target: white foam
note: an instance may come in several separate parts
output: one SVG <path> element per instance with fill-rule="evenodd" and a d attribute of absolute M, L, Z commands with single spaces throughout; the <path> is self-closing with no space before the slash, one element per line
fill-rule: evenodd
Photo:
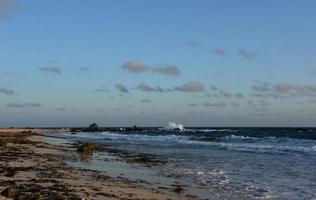
<path fill-rule="evenodd" d="M 111 140 L 115 142 L 123 142 L 135 144 L 159 144 L 157 145 L 163 144 L 174 145 L 178 144 L 183 145 L 204 145 L 211 146 L 220 148 L 224 148 L 228 150 L 237 151 L 243 151 L 267 153 L 289 153 L 294 152 L 309 153 L 316 154 L 316 141 L 312 140 L 295 139 L 287 138 L 279 138 L 269 137 L 259 138 L 244 136 L 240 136 L 232 135 L 224 137 L 217 141 L 204 141 L 190 140 L 191 136 L 185 135 L 165 134 L 167 135 L 155 135 L 133 134 L 125 134 L 109 132 L 95 133 L 87 133 L 81 132 L 74 135 L 70 135 L 69 133 L 65 133 L 65 135 L 73 137 L 78 137 L 96 139 L 104 139 Z"/>
<path fill-rule="evenodd" d="M 165 127 L 166 130 L 170 130 L 179 129 L 180 131 L 184 131 L 184 127 L 183 124 L 178 123 L 174 122 L 169 122 L 167 126 L 168 127 Z"/>

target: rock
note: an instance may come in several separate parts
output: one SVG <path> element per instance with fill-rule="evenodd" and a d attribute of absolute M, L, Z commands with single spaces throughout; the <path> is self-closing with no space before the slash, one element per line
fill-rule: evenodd
<path fill-rule="evenodd" d="M 70 132 L 74 132 L 72 133 L 83 131 L 81 129 L 77 128 L 72 128 L 71 127 Z"/>
<path fill-rule="evenodd" d="M 89 155 L 93 154 L 93 153 L 96 149 L 96 148 L 95 144 L 91 143 L 86 143 L 78 147 L 78 152 L 84 154 Z"/>
<path fill-rule="evenodd" d="M 95 123 L 94 123 L 90 125 L 88 129 L 90 131 L 98 131 L 99 130 L 99 126 Z"/>
<path fill-rule="evenodd" d="M 12 187 L 11 188 L 7 188 L 1 192 L 1 195 L 8 198 L 12 198 L 16 196 L 17 191 L 16 188 Z"/>

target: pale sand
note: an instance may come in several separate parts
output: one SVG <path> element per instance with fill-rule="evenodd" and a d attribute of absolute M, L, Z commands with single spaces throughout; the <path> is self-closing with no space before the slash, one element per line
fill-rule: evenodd
<path fill-rule="evenodd" d="M 71 160 L 80 156 L 74 148 L 70 146 L 50 143 L 45 142 L 44 136 L 32 135 L 28 133 L 29 129 L 0 129 L 0 140 L 2 144 L 0 147 L 0 193 L 9 188 L 13 191 L 15 190 L 15 197 L 19 196 L 22 199 L 38 198 L 41 199 L 119 199 L 153 199 L 162 200 L 173 199 L 177 200 L 196 199 L 196 198 L 182 191 L 178 193 L 173 188 L 165 189 L 147 189 L 139 183 L 135 183 L 124 179 L 115 179 L 96 171 L 87 171 L 65 166 L 63 160 Z M 36 129 L 32 129 L 32 132 L 40 133 L 44 130 Z M 0 199 L 10 199 L 2 196 Z"/>

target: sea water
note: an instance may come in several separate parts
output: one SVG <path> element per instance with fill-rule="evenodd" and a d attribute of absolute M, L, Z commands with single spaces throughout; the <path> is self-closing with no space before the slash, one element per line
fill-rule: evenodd
<path fill-rule="evenodd" d="M 177 178 L 199 197 L 213 199 L 316 199 L 316 129 L 308 128 L 303 129 L 289 128 L 188 128 L 183 131 L 173 131 L 156 128 L 150 128 L 141 131 L 93 132 L 80 132 L 73 135 L 69 133 L 61 133 L 66 139 L 74 141 L 92 141 L 102 145 L 110 144 L 112 148 L 127 151 L 131 153 L 144 153 L 153 155 L 164 161 L 164 164 L 151 167 L 147 176 L 148 181 L 158 177 L 165 177 L 168 184 L 168 178 Z M 92 168 L 102 171 L 102 160 L 98 159 L 98 164 L 87 164 Z M 128 166 L 122 173 L 128 174 Z M 105 170 L 110 173 L 111 169 Z"/>

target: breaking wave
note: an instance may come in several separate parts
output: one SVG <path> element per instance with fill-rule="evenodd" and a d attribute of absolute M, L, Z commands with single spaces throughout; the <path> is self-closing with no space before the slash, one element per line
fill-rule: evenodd
<path fill-rule="evenodd" d="M 81 132 L 74 135 L 68 133 L 64 133 L 65 137 L 78 138 L 82 138 L 107 141 L 106 140 L 116 143 L 138 144 L 159 145 L 180 145 L 193 146 L 196 148 L 199 146 L 204 148 L 210 146 L 221 149 L 233 151 L 241 151 L 259 153 L 309 153 L 316 154 L 316 140 L 288 138 L 265 137 L 254 137 L 239 135 L 229 135 L 213 138 L 210 141 L 209 134 L 197 136 L 193 133 L 189 134 L 174 134 L 150 133 L 123 133 L 109 132 L 91 133 Z"/>

